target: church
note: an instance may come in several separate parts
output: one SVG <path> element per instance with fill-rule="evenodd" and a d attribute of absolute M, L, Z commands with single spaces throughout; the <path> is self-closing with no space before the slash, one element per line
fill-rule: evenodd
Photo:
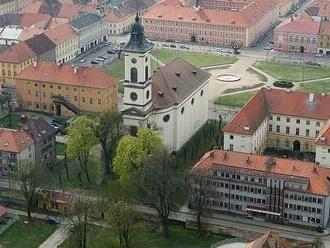
<path fill-rule="evenodd" d="M 148 127 L 155 128 L 160 134 L 164 143 L 169 151 L 178 151 L 204 124 L 208 119 L 208 86 L 210 75 L 209 73 L 181 59 L 176 59 L 154 72 L 151 71 L 151 52 L 154 46 L 144 37 L 144 29 L 137 15 L 131 31 L 130 38 L 128 42 L 123 49 L 125 60 L 125 74 L 123 104 L 122 112 L 124 124 L 129 127 L 132 135 L 136 134 L 138 128 L 143 127 Z"/>

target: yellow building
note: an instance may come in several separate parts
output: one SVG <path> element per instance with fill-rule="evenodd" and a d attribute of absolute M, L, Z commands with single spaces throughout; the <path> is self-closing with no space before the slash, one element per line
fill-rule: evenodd
<path fill-rule="evenodd" d="M 34 63 L 37 59 L 37 55 L 33 51 L 31 48 L 24 43 L 21 43 L 10 47 L 4 52 L 0 54 L 0 79 L 1 79 L 0 83 L 8 83 L 15 84 L 17 75 L 25 68 L 29 66 Z"/>
<path fill-rule="evenodd" d="M 60 116 L 69 117 L 82 112 L 102 112 L 111 109 L 116 109 L 117 105 L 117 91 L 116 87 L 117 79 L 103 71 L 99 69 L 88 67 L 74 67 L 68 64 L 59 65 L 55 63 L 44 62 L 40 62 L 24 69 L 19 75 L 17 79 L 17 92 L 19 104 L 24 109 L 52 113 L 56 116 Z"/>
<path fill-rule="evenodd" d="M 330 22 L 328 21 L 322 21 L 320 27 L 319 34 L 319 38 L 318 53 L 328 55 L 330 55 Z"/>
<path fill-rule="evenodd" d="M 39 194 L 38 201 L 38 208 L 54 212 L 57 212 L 63 214 L 67 213 L 69 209 L 71 209 L 74 198 L 72 194 L 64 192 L 54 191 L 48 191 L 44 190 Z"/>

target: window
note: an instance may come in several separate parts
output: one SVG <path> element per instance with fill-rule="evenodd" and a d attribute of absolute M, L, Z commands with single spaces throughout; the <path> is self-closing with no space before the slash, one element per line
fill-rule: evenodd
<path fill-rule="evenodd" d="M 58 86 L 58 89 L 61 89 L 61 86 Z"/>
<path fill-rule="evenodd" d="M 270 123 L 269 128 L 269 132 L 272 132 L 272 125 Z"/>
<path fill-rule="evenodd" d="M 286 122 L 290 122 L 290 118 L 286 118 Z"/>
<path fill-rule="evenodd" d="M 98 99 L 97 101 L 97 105 L 98 103 L 100 106 L 101 102 L 101 99 Z"/>
<path fill-rule="evenodd" d="M 290 127 L 287 126 L 286 129 L 286 134 L 289 134 L 290 132 Z"/>
<path fill-rule="evenodd" d="M 320 122 L 318 120 L 316 123 L 317 128 L 318 127 L 320 127 Z"/>
<path fill-rule="evenodd" d="M 298 124 L 300 124 L 300 119 L 297 119 L 296 122 Z"/>
<path fill-rule="evenodd" d="M 138 74 L 137 69 L 133 67 L 132 69 L 131 67 L 131 82 L 133 83 L 137 83 L 138 78 Z"/>
<path fill-rule="evenodd" d="M 78 102 L 77 101 L 77 96 L 74 96 L 74 101 Z"/>
<path fill-rule="evenodd" d="M 150 91 L 148 90 L 146 93 L 146 99 L 149 99 L 150 95 Z"/>
<path fill-rule="evenodd" d="M 320 131 L 316 130 L 316 137 L 319 136 L 319 132 Z"/>
<path fill-rule="evenodd" d="M 299 128 L 296 128 L 296 135 L 299 135 L 300 131 Z"/>
<path fill-rule="evenodd" d="M 230 144 L 229 146 L 229 150 L 232 151 L 233 151 L 233 144 Z"/>
<path fill-rule="evenodd" d="M 203 96 L 204 91 L 202 90 L 201 89 L 200 96 Z"/>
<path fill-rule="evenodd" d="M 149 77 L 148 73 L 149 74 L 148 66 L 146 66 L 145 69 L 145 81 L 147 81 Z"/>
<path fill-rule="evenodd" d="M 306 129 L 306 137 L 309 137 L 310 132 L 309 129 Z"/>
<path fill-rule="evenodd" d="M 276 127 L 276 132 L 279 133 L 280 133 L 280 126 L 278 124 Z"/>
<path fill-rule="evenodd" d="M 82 97 L 82 102 L 85 103 L 85 97 Z"/>
<path fill-rule="evenodd" d="M 280 121 L 281 119 L 281 117 L 279 116 L 277 116 L 277 121 Z"/>
<path fill-rule="evenodd" d="M 195 104 L 194 103 L 194 98 L 192 98 L 191 101 L 191 105 Z"/>
<path fill-rule="evenodd" d="M 308 119 L 306 122 L 306 125 L 310 125 L 310 121 Z"/>
<path fill-rule="evenodd" d="M 234 138 L 234 136 L 232 135 L 230 135 L 230 139 L 233 140 Z"/>
<path fill-rule="evenodd" d="M 269 120 L 273 120 L 273 116 L 269 116 Z"/>

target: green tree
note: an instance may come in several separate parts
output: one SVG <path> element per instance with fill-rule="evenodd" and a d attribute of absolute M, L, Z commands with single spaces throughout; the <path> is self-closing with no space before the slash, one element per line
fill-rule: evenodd
<path fill-rule="evenodd" d="M 88 183 L 90 183 L 90 177 L 88 169 L 88 165 L 90 160 L 90 150 L 97 142 L 94 132 L 94 121 L 90 118 L 86 116 L 81 116 L 74 120 L 71 124 L 68 129 L 67 155 L 69 159 L 74 160 L 72 159 L 77 159 L 79 163 L 81 169 L 85 175 Z"/>
<path fill-rule="evenodd" d="M 325 247 L 324 243 L 320 237 L 315 237 L 312 242 L 312 247 L 315 248 L 323 248 Z"/>
<path fill-rule="evenodd" d="M 31 160 L 22 160 L 17 162 L 12 173 L 14 179 L 19 183 L 21 192 L 24 196 L 26 204 L 26 208 L 27 214 L 29 219 L 31 219 L 31 214 L 33 207 L 37 200 L 40 192 L 46 184 L 47 180 L 47 175 L 46 170 L 37 163 Z"/>
<path fill-rule="evenodd" d="M 161 225 L 162 223 L 163 234 L 165 238 L 169 238 L 169 217 L 170 211 L 174 209 L 175 205 L 176 196 L 182 187 L 183 186 L 182 182 L 176 172 L 176 168 L 175 159 L 171 155 L 167 153 L 165 149 L 157 150 L 148 156 L 145 161 L 145 166 L 140 167 L 138 171 L 135 174 L 133 184 L 135 191 L 134 196 L 144 205 L 150 206 L 156 210 L 160 219 Z"/>
<path fill-rule="evenodd" d="M 97 117 L 97 124 L 95 127 L 95 135 L 102 147 L 103 155 L 103 161 L 105 173 L 113 177 L 113 172 L 112 163 L 116 147 L 123 133 L 122 117 L 120 113 L 112 110 L 107 110 L 109 111 L 104 112 Z"/>
<path fill-rule="evenodd" d="M 128 135 L 125 136 L 120 140 L 116 149 L 116 155 L 113 162 L 114 170 L 120 177 L 120 182 L 128 182 L 131 176 L 142 164 L 147 155 L 163 147 L 161 139 L 158 133 L 151 129 L 146 128 L 142 128 L 137 131 L 137 136 L 135 137 Z"/>

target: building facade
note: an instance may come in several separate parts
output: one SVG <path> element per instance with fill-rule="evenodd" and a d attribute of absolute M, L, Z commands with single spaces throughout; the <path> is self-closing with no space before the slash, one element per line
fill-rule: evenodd
<path fill-rule="evenodd" d="M 0 128 L 0 178 L 7 178 L 17 162 L 21 160 L 30 160 L 35 161 L 35 151 L 34 142 L 32 138 L 28 132 L 21 130 L 14 130 L 10 129 Z"/>
<path fill-rule="evenodd" d="M 239 152 L 260 154 L 264 151 L 266 147 L 271 148 L 295 151 L 298 152 L 305 152 L 316 153 L 316 161 L 325 165 L 329 165 L 329 160 L 326 164 L 324 158 L 322 161 L 318 159 L 320 156 L 317 147 L 318 143 L 316 141 L 320 139 L 320 135 L 325 134 L 324 139 L 328 138 L 326 134 L 329 128 L 326 124 L 330 117 L 330 96 L 323 94 L 316 94 L 301 92 L 293 92 L 281 90 L 263 88 L 258 92 L 224 128 L 224 149 Z M 327 146 L 326 142 L 323 146 Z"/>
<path fill-rule="evenodd" d="M 191 183 L 192 190 L 198 190 L 199 186 L 198 178 L 194 172 L 200 170 L 205 172 L 209 186 L 210 196 L 207 200 L 207 207 L 210 209 L 244 215 L 257 218 L 262 218 L 269 221 L 322 228 L 326 228 L 329 220 L 330 201 L 329 182 L 330 169 L 318 166 L 313 163 L 309 163 L 296 160 L 281 159 L 243 153 L 219 150 L 212 150 L 204 155 L 204 156 L 193 168 L 191 172 Z M 194 198 L 190 198 L 190 205 L 194 208 Z"/>
<path fill-rule="evenodd" d="M 17 13 L 21 11 L 30 1 L 28 0 L 5 0 L 0 2 L 0 15 L 2 15 L 12 13 Z"/>
<path fill-rule="evenodd" d="M 330 55 L 330 22 L 328 21 L 322 21 L 320 25 L 319 35 L 318 50 L 317 52 L 320 54 Z"/>
<path fill-rule="evenodd" d="M 139 18 L 136 16 L 136 21 L 133 26 L 130 39 L 124 48 L 125 58 L 124 104 L 122 112 L 125 125 L 130 127 L 131 133 L 134 135 L 139 127 L 155 127 L 160 134 L 166 147 L 171 151 L 177 151 L 194 134 L 204 125 L 208 118 L 208 85 L 210 74 L 182 60 L 177 59 L 160 69 L 154 73 L 151 72 L 151 64 L 150 53 L 153 47 L 144 37 L 144 32 L 143 27 L 139 22 Z"/>
<path fill-rule="evenodd" d="M 116 109 L 117 105 L 117 90 L 116 86 L 117 80 L 109 74 L 98 69 L 87 67 L 73 67 L 68 64 L 57 65 L 56 63 L 40 62 L 28 67 L 21 72 L 17 79 L 17 93 L 20 106 L 24 109 L 49 113 L 59 116 L 69 117 L 82 112 L 102 112 L 111 109 Z"/>

